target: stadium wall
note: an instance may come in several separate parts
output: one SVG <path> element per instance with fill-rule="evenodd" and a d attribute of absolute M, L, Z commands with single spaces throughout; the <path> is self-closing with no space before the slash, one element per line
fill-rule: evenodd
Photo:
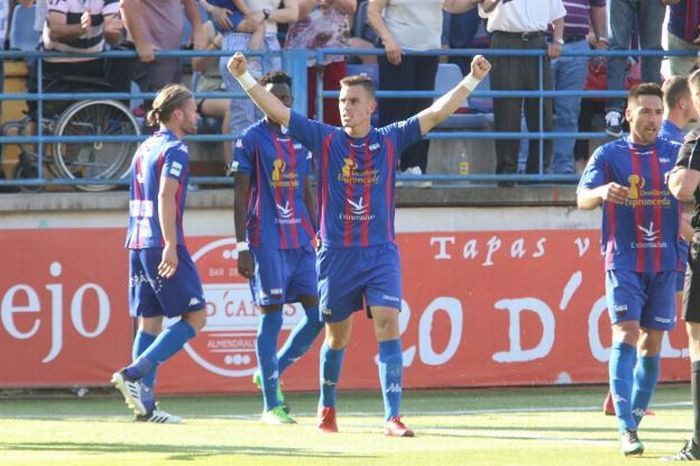
<path fill-rule="evenodd" d="M 400 190 L 396 224 L 401 251 L 404 283 L 401 322 L 407 388 L 584 383 L 606 382 L 610 334 L 605 304 L 598 229 L 600 212 L 578 212 L 573 206 L 573 189 L 473 189 Z M 111 372 L 129 361 L 132 326 L 127 307 L 128 260 L 123 245 L 128 200 L 125 191 L 99 194 L 57 193 L 0 196 L 0 242 L 4 258 L 0 281 L 0 350 L 4 356 L 0 376 L 0 388 L 107 385 Z M 233 234 L 232 195 L 229 190 L 191 192 L 185 221 L 190 250 L 202 274 L 210 317 L 206 330 L 159 373 L 159 391 L 175 393 L 219 393 L 252 391 L 250 377 L 256 365 L 254 343 L 257 317 L 246 282 L 237 273 Z M 341 389 L 377 388 L 376 347 L 370 323 L 361 312 L 356 314 L 354 335 L 344 368 Z M 686 380 L 688 373 L 686 339 L 681 325 L 663 341 L 662 380 Z M 309 353 L 283 375 L 286 390 L 315 390 L 318 384 L 318 341 Z M 286 306 L 283 339 L 303 312 L 298 306 Z"/>

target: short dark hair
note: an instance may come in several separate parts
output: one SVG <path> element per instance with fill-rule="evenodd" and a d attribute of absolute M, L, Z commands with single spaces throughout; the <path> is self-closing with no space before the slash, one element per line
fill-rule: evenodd
<path fill-rule="evenodd" d="M 683 98 L 690 98 L 690 88 L 688 82 L 688 78 L 681 76 L 673 76 L 666 80 L 665 80 L 662 86 L 662 90 L 664 94 L 664 102 L 668 110 L 677 106 L 679 101 Z"/>
<path fill-rule="evenodd" d="M 694 92 L 696 92 L 700 91 L 700 69 L 698 69 L 693 72 L 692 72 L 688 78 L 687 78 L 690 89 Z"/>
<path fill-rule="evenodd" d="M 638 97 L 646 95 L 657 96 L 663 100 L 664 94 L 661 88 L 658 84 L 650 82 L 640 83 L 634 86 L 629 90 L 627 102 L 628 106 L 632 103 L 636 103 Z"/>
<path fill-rule="evenodd" d="M 291 88 L 292 84 L 292 80 L 291 76 L 284 72 L 278 70 L 269 72 L 262 76 L 259 80 L 260 85 L 264 86 L 270 84 L 286 84 Z"/>
<path fill-rule="evenodd" d="M 375 91 L 374 86 L 372 80 L 368 75 L 364 74 L 354 75 L 344 77 L 340 81 L 341 86 L 361 86 L 367 91 L 370 96 L 374 99 L 375 95 Z"/>
<path fill-rule="evenodd" d="M 152 108 L 147 115 L 147 121 L 149 125 L 153 125 L 168 122 L 174 110 L 182 108 L 187 100 L 193 98 L 192 92 L 187 88 L 180 84 L 168 84 L 159 90 L 152 104 Z"/>

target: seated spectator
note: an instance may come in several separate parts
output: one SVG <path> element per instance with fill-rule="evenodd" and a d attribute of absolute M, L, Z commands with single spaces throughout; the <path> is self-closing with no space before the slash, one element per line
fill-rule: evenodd
<path fill-rule="evenodd" d="M 217 26 L 219 32 L 221 33 L 233 30 L 237 32 L 250 34 L 248 49 L 253 51 L 262 49 L 265 36 L 265 27 L 262 21 L 259 21 L 255 18 L 250 16 L 251 10 L 244 0 L 208 0 L 210 5 L 225 9 L 227 12 L 226 17 L 228 22 L 221 26 Z"/>
<path fill-rule="evenodd" d="M 666 0 L 670 5 L 670 11 L 668 25 L 668 50 L 681 50 L 692 51 L 696 55 L 686 56 L 669 56 L 671 75 L 686 76 L 695 68 L 700 68 L 700 3 L 696 0 Z"/>
<path fill-rule="evenodd" d="M 121 40 L 123 27 L 119 14 L 119 0 L 93 0 L 90 4 L 90 9 L 86 9 L 86 4 L 81 0 L 56 0 L 51 2 L 42 35 L 42 48 L 47 51 L 68 52 L 75 54 L 86 54 L 104 51 L 106 42 L 116 46 Z M 85 90 L 95 81 L 104 81 L 106 77 L 104 60 L 98 57 L 65 56 L 44 58 L 42 68 L 45 85 L 44 91 L 51 92 L 51 84 L 67 82 L 66 76 L 79 83 L 62 86 L 58 89 L 64 92 Z M 31 93 L 37 91 L 37 79 L 30 79 L 28 87 Z M 33 114 L 35 110 L 36 101 L 32 101 L 28 104 Z M 60 111 L 60 106 L 65 106 L 65 102 L 56 106 L 55 111 Z"/>
<path fill-rule="evenodd" d="M 251 13 L 250 18 L 264 23 L 265 29 L 264 48 L 268 53 L 263 61 L 253 58 L 249 64 L 251 73 L 259 77 L 263 70 L 281 69 L 281 60 L 279 56 L 272 53 L 280 50 L 280 44 L 277 36 L 278 25 L 296 21 L 299 16 L 299 7 L 296 0 L 275 0 L 248 0 L 248 6 Z M 224 81 L 225 88 L 230 92 L 243 92 L 238 81 L 231 76 L 226 67 L 229 58 L 237 51 L 244 51 L 248 49 L 251 35 L 234 31 L 226 9 L 209 4 L 206 0 L 199 0 L 223 33 L 222 49 L 230 53 L 219 58 L 219 64 L 220 74 Z M 240 136 L 244 130 L 258 120 L 256 113 L 255 105 L 248 98 L 235 98 L 230 100 L 230 123 L 228 131 L 234 136 Z"/>
<path fill-rule="evenodd" d="M 196 93 L 221 91 L 225 90 L 222 78 L 219 69 L 219 57 L 213 56 L 193 57 L 192 62 L 192 69 L 200 74 L 195 90 Z M 222 120 L 222 134 L 229 134 L 230 128 L 230 110 L 229 99 L 197 98 L 197 110 L 201 116 L 217 118 Z M 212 21 L 206 21 L 201 28 L 201 33 L 205 36 L 197 42 L 205 45 L 205 50 L 220 50 L 223 37 L 221 33 L 217 32 Z M 231 157 L 231 141 L 224 141 L 224 148 L 226 158 Z"/>
<path fill-rule="evenodd" d="M 349 29 L 352 15 L 356 12 L 357 4 L 356 0 L 301 0 L 299 4 L 300 8 L 299 20 L 290 26 L 286 37 L 285 49 L 291 49 L 300 48 L 310 50 L 315 50 L 321 48 L 348 48 L 350 39 Z M 323 63 L 317 63 L 315 56 L 311 54 L 307 62 L 308 98 L 308 118 L 316 118 L 316 73 L 322 72 L 323 90 L 340 90 L 340 80 L 347 75 L 347 57 L 340 55 L 324 55 Z M 327 123 L 340 126 L 341 121 L 336 97 L 323 99 L 323 120 Z"/>

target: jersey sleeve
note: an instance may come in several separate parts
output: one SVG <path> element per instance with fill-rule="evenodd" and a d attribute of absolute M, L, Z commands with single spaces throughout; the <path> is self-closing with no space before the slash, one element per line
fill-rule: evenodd
<path fill-rule="evenodd" d="M 120 13 L 119 4 L 119 0 L 105 0 L 103 5 L 102 12 L 103 16 L 113 15 L 117 15 Z"/>
<path fill-rule="evenodd" d="M 581 177 L 577 190 L 577 192 L 583 189 L 592 189 L 603 185 L 607 182 L 606 171 L 606 153 L 603 147 L 599 147 L 592 155 Z"/>
<path fill-rule="evenodd" d="M 241 138 L 237 139 L 234 145 L 233 156 L 230 166 L 230 172 L 235 173 L 248 174 L 252 173 L 254 162 L 254 148 L 248 131 Z"/>
<path fill-rule="evenodd" d="M 171 147 L 167 150 L 164 157 L 164 161 L 161 173 L 161 177 L 165 177 L 175 179 L 180 183 L 183 182 L 188 172 L 189 159 L 186 146 L 183 144 L 179 144 Z"/>
<path fill-rule="evenodd" d="M 686 138 L 684 143 L 679 151 L 676 163 L 676 167 L 687 168 L 691 167 L 691 159 L 695 159 L 700 158 L 700 133 L 694 130 Z M 699 162 L 695 161 L 695 165 Z"/>
<path fill-rule="evenodd" d="M 393 139 L 396 151 L 401 154 L 404 149 L 422 138 L 419 119 L 415 116 L 411 117 L 411 118 L 393 123 L 379 129 L 379 132 L 389 136 Z"/>
<path fill-rule="evenodd" d="M 305 117 L 293 111 L 290 116 L 290 122 L 289 131 L 291 135 L 309 149 L 314 154 L 319 154 L 324 140 L 331 133 L 336 130 L 336 127 L 319 122 Z"/>

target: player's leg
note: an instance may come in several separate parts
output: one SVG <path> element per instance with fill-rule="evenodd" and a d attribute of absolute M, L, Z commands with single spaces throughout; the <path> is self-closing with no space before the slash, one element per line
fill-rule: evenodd
<path fill-rule="evenodd" d="M 157 274 L 157 266 L 161 259 L 161 248 L 154 248 L 141 251 L 144 268 L 148 282 L 166 316 L 171 317 L 181 317 L 178 321 L 160 333 L 150 346 L 144 350 L 138 358 L 120 372 L 122 378 L 130 382 L 137 381 L 142 385 L 141 379 L 175 354 L 206 325 L 206 311 L 203 306 L 205 302 L 201 282 L 195 266 L 185 248 L 178 247 L 179 264 L 174 276 L 169 279 L 164 279 Z M 132 392 L 133 399 L 130 400 L 139 414 L 147 415 L 154 410 L 155 404 L 151 395 L 142 400 L 138 393 Z"/>
<path fill-rule="evenodd" d="M 635 421 L 639 425 L 644 415 L 655 390 L 659 374 L 660 356 L 663 337 L 666 331 L 673 329 L 676 315 L 676 293 L 678 274 L 675 270 L 645 275 L 646 289 L 646 300 L 642 309 L 640 321 L 641 331 L 638 343 L 638 360 L 635 368 L 632 398 L 632 409 Z"/>
<path fill-rule="evenodd" d="M 135 337 L 132 348 L 132 361 L 137 359 L 156 339 L 162 330 L 163 320 L 163 316 L 149 317 L 140 316 L 139 321 L 139 327 Z M 144 385 L 153 391 L 156 379 L 156 371 L 154 370 L 143 376 L 141 380 Z"/>
<path fill-rule="evenodd" d="M 641 303 L 644 295 L 640 276 L 632 271 L 608 270 L 606 274 L 606 296 L 612 327 L 612 344 L 609 363 L 609 381 L 619 426 L 621 451 L 626 455 L 643 453 L 644 447 L 637 437 L 637 427 L 632 412 L 631 400 L 632 396 L 634 368 L 636 363 L 636 346 L 639 335 L 641 310 Z"/>
<path fill-rule="evenodd" d="M 339 380 L 346 348 L 349 342 L 352 328 L 352 315 L 349 315 L 346 319 L 338 322 L 326 322 L 326 336 L 320 352 L 319 362 L 320 382 L 319 416 L 317 428 L 323 432 L 333 433 L 338 431 L 335 412 L 336 400 L 336 387 Z"/>
<path fill-rule="evenodd" d="M 292 364 L 308 351 L 313 342 L 324 326 L 324 324 L 319 312 L 318 283 L 315 263 L 316 259 L 315 251 L 310 246 L 306 248 L 299 248 L 289 253 L 293 256 L 294 273 L 287 290 L 289 296 L 297 297 L 304 309 L 304 316 L 294 328 L 278 353 L 279 376 Z"/>

